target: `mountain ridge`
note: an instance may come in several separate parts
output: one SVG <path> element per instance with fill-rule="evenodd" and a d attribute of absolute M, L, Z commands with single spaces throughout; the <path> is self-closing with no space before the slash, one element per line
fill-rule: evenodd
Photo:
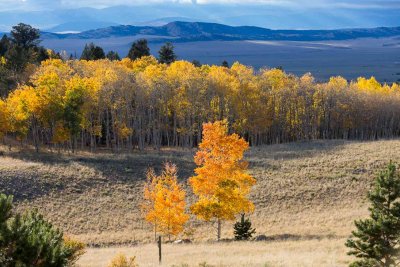
<path fill-rule="evenodd" d="M 75 33 L 61 34 L 46 32 L 42 32 L 42 39 L 96 39 L 116 37 L 139 36 L 152 36 L 153 42 L 170 40 L 172 39 L 176 42 L 200 41 L 249 40 L 256 40 L 309 41 L 340 40 L 345 40 L 363 38 L 376 38 L 400 36 L 400 27 L 355 28 L 330 30 L 275 30 L 254 26 L 231 26 L 217 23 L 201 22 L 194 22 L 174 21 L 161 26 L 143 26 L 123 25 L 113 26 Z"/>

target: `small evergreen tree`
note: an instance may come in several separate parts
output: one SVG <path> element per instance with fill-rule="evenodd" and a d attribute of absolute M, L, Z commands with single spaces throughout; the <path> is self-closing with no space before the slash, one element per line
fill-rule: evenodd
<path fill-rule="evenodd" d="M 82 243 L 64 237 L 62 232 L 44 219 L 37 211 L 29 211 L 22 215 L 18 214 L 12 214 L 12 197 L 0 193 L 0 266 L 7 267 L 12 267 L 17 266 L 26 267 L 30 266 L 37 267 L 41 266 L 56 267 L 69 266 L 75 262 L 79 256 L 83 254 L 84 246 Z"/>
<path fill-rule="evenodd" d="M 82 60 L 96 60 L 103 59 L 105 58 L 105 54 L 103 49 L 101 47 L 97 46 L 93 43 L 89 43 L 91 44 L 86 44 L 80 58 Z"/>
<path fill-rule="evenodd" d="M 118 53 L 113 51 L 109 51 L 106 56 L 106 58 L 112 61 L 117 60 L 117 61 L 120 60 L 120 57 Z"/>
<path fill-rule="evenodd" d="M 195 60 L 193 60 L 192 63 L 195 67 L 200 67 L 203 65 L 199 62 L 201 61 Z"/>
<path fill-rule="evenodd" d="M 370 212 L 370 218 L 363 220 L 355 221 L 357 230 L 352 232 L 353 237 L 347 240 L 346 245 L 350 249 L 349 255 L 353 255 L 361 259 L 350 264 L 353 267 L 359 267 L 363 266 L 367 267 L 377 266 L 386 267 L 399 265 L 400 257 L 400 176 L 396 171 L 396 166 L 391 162 L 384 171 L 380 172 L 376 180 L 374 188 L 367 196 L 371 203 Z"/>
<path fill-rule="evenodd" d="M 150 50 L 148 46 L 148 43 L 146 39 L 140 39 L 133 43 L 130 49 L 127 57 L 131 59 L 131 60 L 135 60 L 145 56 L 150 56 Z"/>
<path fill-rule="evenodd" d="M 10 39 L 6 36 L 8 35 L 4 34 L 0 41 L 0 56 L 4 56 L 8 49 L 9 49 L 10 45 Z"/>
<path fill-rule="evenodd" d="M 228 68 L 229 68 L 229 63 L 225 60 L 224 60 L 221 65 L 222 66 Z"/>
<path fill-rule="evenodd" d="M 245 214 L 241 214 L 241 219 L 240 221 L 235 223 L 234 227 L 234 231 L 235 239 L 238 240 L 247 240 L 251 238 L 254 233 L 255 235 L 255 229 L 254 229 L 251 227 L 252 225 L 249 219 L 245 219 Z"/>
<path fill-rule="evenodd" d="M 177 57 L 175 54 L 174 50 L 174 46 L 169 42 L 166 43 L 166 44 L 161 47 L 158 53 L 159 53 L 159 62 L 162 63 L 169 64 L 173 63 L 176 59 Z"/>

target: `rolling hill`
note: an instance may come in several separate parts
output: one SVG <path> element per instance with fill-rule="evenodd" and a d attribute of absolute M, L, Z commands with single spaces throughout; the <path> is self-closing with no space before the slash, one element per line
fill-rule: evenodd
<path fill-rule="evenodd" d="M 266 242 L 253 242 L 213 243 L 215 232 L 213 224 L 201 222 L 192 217 L 188 225 L 189 229 L 195 229 L 190 237 L 195 243 L 188 245 L 165 245 L 165 266 L 197 266 L 204 261 L 217 266 L 348 266 L 349 261 L 344 243 L 354 228 L 353 220 L 368 216 L 366 195 L 378 171 L 390 161 L 400 162 L 400 140 L 386 140 L 370 142 L 331 140 L 316 141 L 256 147 L 252 148 L 244 157 L 250 162 L 250 172 L 257 180 L 256 186 L 252 189 L 251 198 L 255 205 L 255 212 L 250 216 L 258 235 L 265 234 L 268 238 Z M 15 203 L 19 211 L 36 208 L 55 224 L 71 235 L 89 244 L 88 253 L 82 259 L 81 266 L 105 266 L 118 251 L 138 256 L 140 266 L 158 266 L 152 228 L 144 222 L 140 213 L 140 204 L 146 169 L 154 166 L 158 172 L 163 162 L 169 161 L 177 163 L 179 179 L 188 189 L 188 202 L 193 202 L 193 197 L 186 181 L 194 173 L 193 151 L 166 149 L 159 152 L 151 151 L 117 155 L 105 152 L 94 154 L 83 152 L 73 155 L 44 152 L 37 154 L 28 148 L 22 149 L 15 147 L 10 151 L 5 147 L 0 147 L 0 192 L 14 195 Z M 225 222 L 223 226 L 223 238 L 233 238 L 232 222 Z"/>

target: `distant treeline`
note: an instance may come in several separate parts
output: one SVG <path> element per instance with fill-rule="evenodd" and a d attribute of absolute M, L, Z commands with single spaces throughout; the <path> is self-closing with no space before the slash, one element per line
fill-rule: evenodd
<path fill-rule="evenodd" d="M 13 27 L 9 35 L 4 34 L 0 40 L 0 97 L 4 97 L 11 91 L 17 87 L 17 85 L 27 83 L 37 67 L 43 61 L 49 59 L 73 60 L 77 59 L 77 55 L 68 55 L 65 50 L 58 52 L 48 49 L 40 45 L 40 31 L 27 24 L 21 23 Z M 114 51 L 108 51 L 106 55 L 103 49 L 93 43 L 86 44 L 80 57 L 81 60 L 97 60 L 102 59 L 117 60 L 121 59 L 118 53 Z M 140 39 L 132 43 L 131 47 L 127 56 L 130 60 L 135 60 L 141 57 L 150 55 L 150 50 L 146 39 Z M 167 42 L 166 44 L 162 46 L 158 52 L 158 62 L 169 64 L 176 60 L 173 44 Z"/>
<path fill-rule="evenodd" d="M 94 61 L 50 59 L 42 62 L 26 84 L 20 86 L 0 102 L 0 130 L 2 134 L 39 147 L 43 146 L 73 149 L 80 148 L 90 148 L 94 150 L 100 146 L 110 148 L 116 151 L 123 149 L 143 149 L 147 146 L 158 148 L 166 146 L 194 147 L 200 142 L 202 124 L 211 121 L 227 119 L 233 131 L 239 133 L 255 145 L 315 139 L 372 139 L 396 137 L 400 135 L 400 85 L 382 85 L 373 78 L 369 79 L 362 78 L 350 83 L 340 77 L 332 77 L 328 83 L 316 83 L 310 73 L 298 78 L 279 69 L 272 69 L 256 71 L 237 62 L 230 67 L 204 65 L 197 67 L 192 63 L 184 61 L 176 61 L 170 64 L 160 63 L 153 57 L 145 56 L 133 61 L 127 58 L 113 61 L 107 59 Z"/>
<path fill-rule="evenodd" d="M 237 62 L 230 67 L 225 60 L 221 66 L 202 65 L 198 62 L 177 61 L 172 44 L 167 43 L 160 49 L 158 59 L 151 56 L 147 41 L 143 39 L 134 42 L 126 58 L 121 60 L 118 54 L 111 51 L 106 55 L 102 48 L 92 44 L 87 44 L 79 60 L 62 53 L 58 54 L 39 46 L 39 31 L 26 24 L 19 24 L 13 28 L 10 37 L 4 36 L 0 41 L 0 100 L 0 136 L 8 136 L 22 142 L 51 148 L 66 149 L 107 147 L 117 151 L 123 149 L 143 149 L 148 145 L 158 149 L 163 146 L 195 147 L 200 141 L 203 122 L 227 119 L 232 130 L 242 135 L 253 145 L 266 144 L 315 139 L 372 139 L 396 137 L 400 135 L 400 88 L 398 84 L 388 85 L 379 83 L 373 78 L 361 78 L 350 83 L 341 77 L 332 77 L 328 83 L 316 83 L 310 73 L 298 78 L 279 69 L 265 69 L 256 71 Z"/>

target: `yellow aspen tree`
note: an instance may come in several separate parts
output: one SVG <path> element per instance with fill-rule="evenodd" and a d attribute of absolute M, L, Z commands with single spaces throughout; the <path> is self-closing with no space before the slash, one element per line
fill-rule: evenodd
<path fill-rule="evenodd" d="M 226 121 L 217 121 L 213 123 L 207 123 L 203 125 L 203 139 L 199 146 L 199 149 L 194 158 L 195 162 L 198 167 L 194 170 L 196 175 L 190 178 L 189 182 L 192 187 L 194 193 L 198 198 L 197 202 L 191 206 L 191 210 L 197 217 L 206 221 L 216 220 L 218 225 L 217 232 L 217 238 L 220 239 L 221 235 L 221 222 L 224 220 L 233 220 L 237 214 L 245 212 L 252 212 L 254 209 L 254 205 L 248 198 L 251 188 L 256 182 L 254 178 L 246 172 L 248 165 L 247 161 L 243 161 L 243 155 L 249 146 L 247 142 L 236 134 L 228 135 L 228 126 Z"/>
<path fill-rule="evenodd" d="M 0 138 L 3 138 L 5 134 L 9 131 L 9 117 L 7 106 L 5 102 L 1 99 L 0 100 Z"/>
<path fill-rule="evenodd" d="M 154 169 L 149 169 L 146 174 L 147 181 L 145 185 L 144 184 L 143 202 L 141 203 L 141 207 L 144 219 L 148 222 L 153 225 L 154 231 L 154 237 L 157 241 L 158 224 L 158 220 L 160 216 L 157 212 L 160 212 L 156 208 L 156 200 L 157 194 L 160 189 L 159 185 L 161 185 L 159 181 L 161 178 L 155 174 Z"/>
<path fill-rule="evenodd" d="M 165 163 L 163 172 L 158 177 L 153 170 L 149 170 L 147 174 L 147 182 L 144 191 L 144 201 L 142 206 L 145 216 L 145 220 L 154 225 L 155 239 L 158 231 L 168 236 L 170 241 L 171 236 L 175 236 L 182 232 L 185 224 L 189 217 L 185 212 L 186 203 L 185 200 L 186 194 L 184 190 L 177 180 L 177 169 L 176 165 L 169 163 Z"/>
<path fill-rule="evenodd" d="M 21 141 L 26 137 L 32 124 L 34 114 L 38 113 L 38 109 L 40 105 L 39 101 L 34 88 L 27 86 L 23 86 L 13 91 L 7 98 L 6 103 L 9 116 L 10 131 L 17 134 L 17 138 Z"/>

